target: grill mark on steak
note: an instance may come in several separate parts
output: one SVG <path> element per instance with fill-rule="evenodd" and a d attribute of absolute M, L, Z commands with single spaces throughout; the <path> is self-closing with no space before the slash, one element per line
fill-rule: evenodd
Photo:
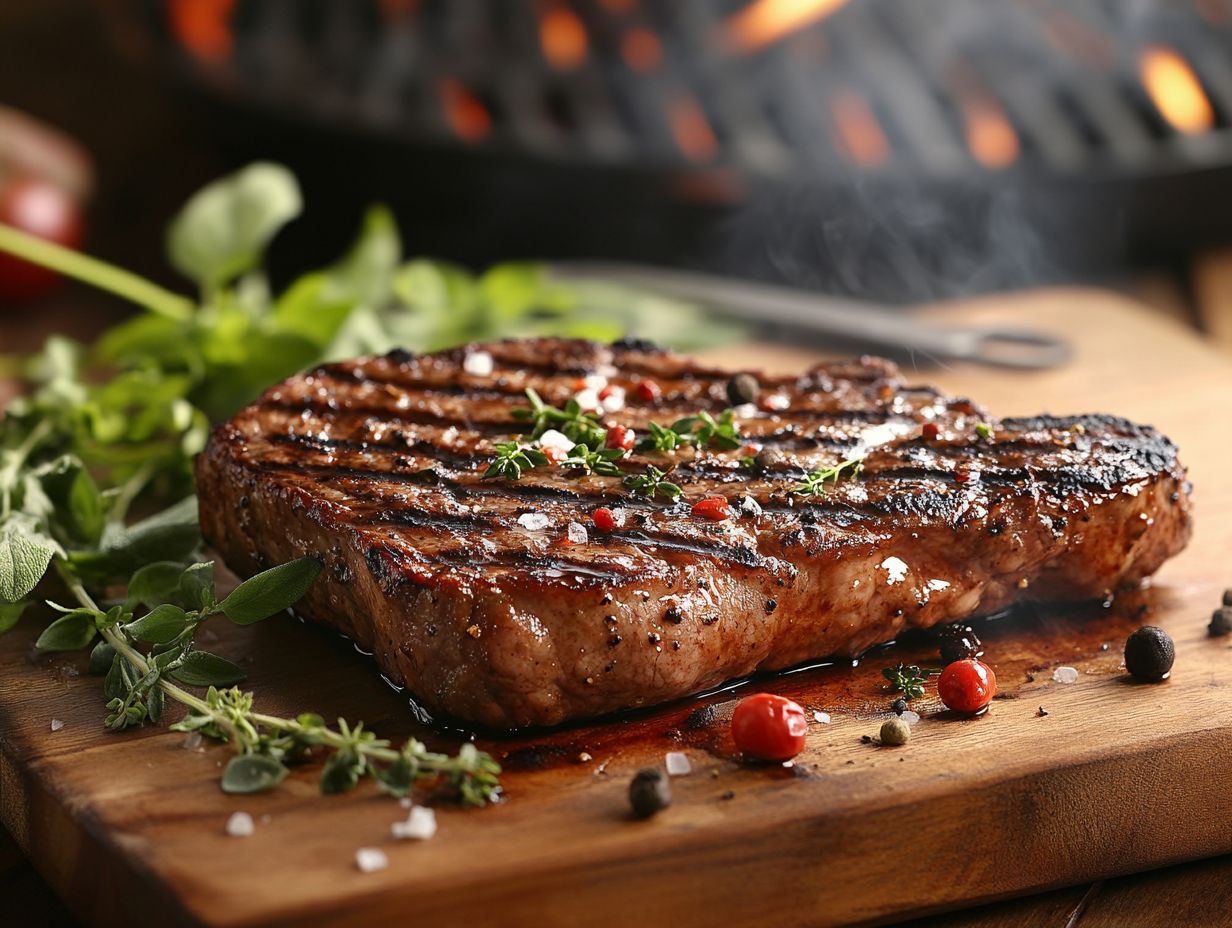
<path fill-rule="evenodd" d="M 724 373 L 667 353 L 647 357 L 580 341 L 500 342 L 415 358 L 406 353 L 336 365 L 286 381 L 214 433 L 197 465 L 203 532 L 241 575 L 308 553 L 322 556 L 328 567 L 299 610 L 350 635 L 433 710 L 496 727 L 543 724 L 674 698 L 750 673 L 835 654 L 853 655 L 904 630 L 999 610 L 1027 596 L 1044 601 L 1093 597 L 1152 572 L 1188 538 L 1188 485 L 1173 444 L 1153 430 L 1113 416 L 1036 416 L 996 421 L 970 402 L 905 384 L 892 364 L 874 359 L 823 365 L 797 378 L 758 377 L 763 389 L 787 396 L 790 409 L 739 417 L 743 439 L 782 450 L 786 459 L 766 472 L 740 467 L 743 450 L 635 454 L 620 465 L 637 471 L 652 461 L 685 490 L 681 503 L 631 496 L 616 477 L 573 477 L 554 467 L 536 468 L 518 481 L 482 479 L 495 443 L 528 428 L 512 416 L 529 384 L 554 405 L 563 405 L 583 372 L 600 371 L 614 383 L 632 385 L 644 370 L 664 391 L 665 400 L 643 405 L 630 392 L 625 409 L 602 419 L 638 429 L 725 404 Z M 863 473 L 809 499 L 789 492 L 808 471 L 842 461 L 869 442 Z M 690 504 L 715 493 L 738 505 L 734 519 L 712 524 L 691 516 Z M 599 505 L 625 509 L 624 525 L 607 533 L 594 528 L 590 514 Z M 474 350 L 490 351 L 497 366 L 491 377 L 465 374 L 460 365 Z M 657 651 L 644 643 L 669 628 L 682 647 Z M 573 520 L 588 527 L 586 541 L 571 545 L 564 527 Z M 547 517 L 546 529 L 529 529 L 517 518 L 528 511 Z M 918 426 L 936 420 L 943 438 L 923 441 Z M 737 504 L 745 494 L 761 507 L 755 518 Z M 993 441 L 974 436 L 979 421 L 993 425 Z M 613 622 L 625 644 L 612 651 Z"/>

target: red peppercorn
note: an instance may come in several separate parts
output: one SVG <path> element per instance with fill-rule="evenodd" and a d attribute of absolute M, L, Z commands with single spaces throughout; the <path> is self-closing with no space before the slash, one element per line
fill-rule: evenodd
<path fill-rule="evenodd" d="M 976 659 L 963 659 L 949 664 L 943 671 L 938 680 L 938 694 L 947 707 L 962 713 L 973 715 L 983 712 L 996 694 L 996 679 L 991 667 Z"/>
<path fill-rule="evenodd" d="M 639 400 L 646 402 L 653 402 L 659 399 L 662 393 L 661 389 L 655 381 L 648 379 L 643 379 L 638 382 L 634 389 L 634 397 Z"/>
<path fill-rule="evenodd" d="M 966 466 L 961 466 L 954 472 L 954 478 L 957 483 L 964 484 L 975 482 L 979 480 L 980 474 L 979 470 Z"/>
<path fill-rule="evenodd" d="M 592 517 L 596 528 L 603 531 L 611 531 L 620 525 L 615 513 L 611 509 L 604 507 L 600 507 L 593 512 Z"/>
<path fill-rule="evenodd" d="M 763 760 L 779 762 L 790 760 L 804 749 L 808 723 L 803 708 L 791 700 L 773 694 L 761 693 L 746 698 L 738 704 L 733 714 L 731 728 L 734 742 L 742 753 Z"/>
<path fill-rule="evenodd" d="M 720 496 L 713 496 L 701 500 L 692 506 L 692 515 L 714 521 L 722 521 L 732 517 L 732 512 L 727 500 Z"/>
<path fill-rule="evenodd" d="M 629 451 L 634 447 L 635 435 L 633 430 L 620 425 L 615 425 L 608 429 L 605 443 L 607 448 Z"/>
<path fill-rule="evenodd" d="M 748 443 L 741 448 L 741 454 L 746 457 L 751 457 L 756 455 L 761 451 L 762 447 L 760 444 Z"/>
<path fill-rule="evenodd" d="M 924 439 L 929 440 L 936 440 L 940 434 L 940 427 L 934 422 L 926 422 L 922 427 L 922 434 Z"/>

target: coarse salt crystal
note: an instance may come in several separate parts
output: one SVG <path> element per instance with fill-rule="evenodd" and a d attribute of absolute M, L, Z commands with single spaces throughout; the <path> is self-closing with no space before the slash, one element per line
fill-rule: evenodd
<path fill-rule="evenodd" d="M 550 519 L 542 513 L 528 512 L 520 515 L 517 520 L 518 524 L 524 528 L 531 531 L 536 531 L 544 529 L 549 525 Z"/>
<path fill-rule="evenodd" d="M 488 376 L 494 371 L 494 360 L 488 352 L 471 352 L 465 356 L 462 367 L 466 373 L 477 376 Z"/>
<path fill-rule="evenodd" d="M 589 389 L 597 391 L 603 390 L 608 384 L 608 378 L 600 374 L 589 374 L 584 377 L 582 381 L 584 389 Z"/>
<path fill-rule="evenodd" d="M 618 412 L 624 408 L 626 401 L 626 392 L 624 388 L 616 386 L 606 388 L 600 400 L 602 407 L 605 412 L 612 413 Z"/>
<path fill-rule="evenodd" d="M 570 522 L 567 527 L 567 537 L 569 542 L 573 544 L 585 544 L 588 540 L 588 534 L 586 528 L 578 522 Z"/>
<path fill-rule="evenodd" d="M 382 870 L 388 867 L 388 859 L 385 853 L 378 848 L 358 848 L 355 857 L 355 862 L 358 869 L 364 873 L 370 873 Z"/>
<path fill-rule="evenodd" d="M 576 394 L 574 398 L 583 411 L 594 411 L 602 409 L 602 404 L 599 398 L 597 390 L 588 388 L 580 391 Z"/>
<path fill-rule="evenodd" d="M 907 725 L 912 726 L 919 722 L 920 718 L 919 714 L 911 710 L 906 710 L 899 716 Z"/>
<path fill-rule="evenodd" d="M 187 734 L 181 743 L 181 747 L 187 750 L 197 750 L 201 748 L 203 744 L 203 737 L 200 732 L 194 731 Z"/>
<path fill-rule="evenodd" d="M 831 720 L 830 714 L 822 711 L 816 711 L 812 714 L 816 722 L 823 724 L 830 724 Z"/>
<path fill-rule="evenodd" d="M 751 496 L 746 495 L 740 498 L 738 508 L 745 514 L 757 518 L 763 514 L 763 510 L 759 503 Z"/>
<path fill-rule="evenodd" d="M 253 835 L 255 831 L 254 819 L 248 812 L 237 811 L 231 815 L 226 824 L 225 830 L 228 835 L 234 837 L 245 837 Z"/>
<path fill-rule="evenodd" d="M 400 806 L 404 809 L 411 809 L 414 805 L 413 800 L 408 796 L 404 796 L 399 799 Z"/>
<path fill-rule="evenodd" d="M 553 429 L 549 429 L 542 434 L 539 439 L 540 446 L 545 449 L 549 448 L 565 452 L 571 451 L 574 447 L 575 443 L 558 430 Z"/>
<path fill-rule="evenodd" d="M 689 775 L 692 771 L 692 767 L 688 757 L 683 752 L 668 752 L 665 756 L 665 762 L 667 773 L 671 776 L 684 776 Z"/>
<path fill-rule="evenodd" d="M 391 823 L 391 833 L 395 838 L 406 839 L 426 840 L 434 836 L 437 830 L 437 822 L 433 809 L 421 806 L 415 806 L 410 809 L 408 817 L 405 821 Z"/>
<path fill-rule="evenodd" d="M 50 730 L 54 732 L 60 730 L 64 727 L 65 723 L 61 720 L 57 718 L 53 718 L 50 723 Z"/>
<path fill-rule="evenodd" d="M 1076 668 L 1066 666 L 1062 666 L 1053 671 L 1052 679 L 1056 682 L 1066 684 L 1071 684 L 1076 682 L 1079 678 L 1079 673 Z"/>

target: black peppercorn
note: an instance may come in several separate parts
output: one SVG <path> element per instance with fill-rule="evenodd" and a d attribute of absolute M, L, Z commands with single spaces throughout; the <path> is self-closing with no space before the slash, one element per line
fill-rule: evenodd
<path fill-rule="evenodd" d="M 1211 637 L 1221 637 L 1232 634 L 1232 607 L 1226 606 L 1215 611 L 1208 626 L 1208 632 Z"/>
<path fill-rule="evenodd" d="M 772 470 L 777 466 L 785 462 L 786 458 L 784 454 L 779 448 L 767 447 L 762 449 L 755 455 L 754 462 L 756 469 L 762 472 L 766 472 Z"/>
<path fill-rule="evenodd" d="M 727 383 L 726 390 L 729 402 L 733 407 L 756 402 L 760 390 L 760 386 L 756 378 L 746 373 L 733 375 Z"/>
<path fill-rule="evenodd" d="M 907 710 L 908 706 L 906 700 L 900 697 L 894 700 L 891 707 L 893 712 L 900 717 Z"/>
<path fill-rule="evenodd" d="M 1165 679 L 1169 676 L 1175 657 L 1175 649 L 1173 641 L 1167 633 L 1157 626 L 1143 626 L 1130 635 L 1126 642 L 1124 654 L 1126 667 L 1133 676 L 1143 681 L 1156 682 Z"/>
<path fill-rule="evenodd" d="M 672 798 L 668 778 L 657 768 L 643 768 L 636 773 L 629 786 L 629 800 L 635 817 L 648 818 L 670 805 Z"/>
<path fill-rule="evenodd" d="M 942 626 L 938 633 L 940 655 L 945 665 L 959 660 L 982 657 L 984 653 L 981 641 L 970 626 L 962 624 Z"/>

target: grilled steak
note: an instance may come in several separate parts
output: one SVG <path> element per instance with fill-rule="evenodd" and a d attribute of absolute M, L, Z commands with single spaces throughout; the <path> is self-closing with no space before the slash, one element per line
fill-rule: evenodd
<path fill-rule="evenodd" d="M 1174 445 L 1153 429 L 1106 415 L 992 419 L 969 401 L 906 385 L 893 363 L 873 358 L 821 365 L 798 377 L 762 377 L 732 385 L 736 409 L 741 448 L 684 447 L 672 452 L 636 451 L 616 464 L 633 475 L 654 464 L 684 491 L 678 500 L 637 495 L 616 476 L 582 475 L 551 463 L 511 476 L 484 479 L 499 444 L 534 427 L 513 411 L 528 408 L 527 387 L 556 407 L 606 381 L 627 393 L 625 406 L 600 418 L 648 434 L 648 425 L 729 407 L 729 375 L 641 342 L 601 344 L 547 339 L 501 342 L 417 357 L 404 352 L 325 366 L 282 383 L 215 431 L 196 465 L 204 536 L 241 576 L 308 553 L 322 558 L 326 568 L 300 608 L 304 615 L 348 634 L 433 711 L 496 728 L 542 725 L 670 700 L 761 669 L 783 668 L 826 655 L 855 655 L 906 630 L 991 613 L 1020 600 L 1082 600 L 1141 580 L 1184 546 L 1190 533 L 1188 485 Z M 862 470 L 850 466 L 811 495 L 798 489 L 809 473 L 862 457 Z M 691 505 L 710 495 L 729 500 L 733 517 L 716 522 L 693 513 Z M 598 506 L 613 509 L 619 525 L 602 530 L 592 516 Z"/>

